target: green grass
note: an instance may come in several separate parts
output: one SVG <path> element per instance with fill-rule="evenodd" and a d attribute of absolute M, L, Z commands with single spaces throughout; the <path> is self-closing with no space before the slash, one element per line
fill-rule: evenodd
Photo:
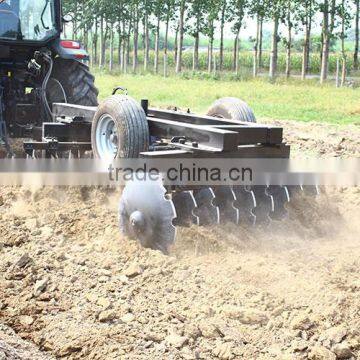
<path fill-rule="evenodd" d="M 243 81 L 234 81 L 206 79 L 186 79 L 176 76 L 165 78 L 153 75 L 112 75 L 105 73 L 95 72 L 97 78 L 96 83 L 100 90 L 100 98 L 103 99 L 111 94 L 112 90 L 115 86 L 123 86 L 127 88 L 131 96 L 137 99 L 148 98 L 152 106 L 177 106 L 183 109 L 190 108 L 193 112 L 204 113 L 214 100 L 227 96 L 232 96 L 244 99 L 253 109 L 258 118 L 264 117 L 281 120 L 316 121 L 337 124 L 360 124 L 360 89 L 342 88 L 338 89 L 332 84 L 321 86 L 315 81 L 307 81 L 278 79 L 274 85 L 265 79 L 254 79 Z"/>

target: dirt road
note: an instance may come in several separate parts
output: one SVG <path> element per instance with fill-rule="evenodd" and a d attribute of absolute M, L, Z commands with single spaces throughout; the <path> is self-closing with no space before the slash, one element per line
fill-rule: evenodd
<path fill-rule="evenodd" d="M 318 199 L 308 198 L 294 201 L 290 207 L 290 219 L 284 223 L 274 223 L 267 229 L 254 229 L 229 225 L 219 228 L 198 228 L 182 229 L 171 256 L 140 248 L 135 242 L 118 235 L 116 209 L 119 195 L 109 190 L 87 189 L 38 189 L 0 188 L 0 359 L 44 359 L 57 358 L 82 359 L 355 359 L 360 357 L 360 228 L 360 189 L 330 189 Z M 285 124 L 287 141 L 294 146 L 298 155 L 310 154 L 340 156 L 360 156 L 360 128 L 354 127 L 340 128 L 315 124 L 289 123 Z"/>

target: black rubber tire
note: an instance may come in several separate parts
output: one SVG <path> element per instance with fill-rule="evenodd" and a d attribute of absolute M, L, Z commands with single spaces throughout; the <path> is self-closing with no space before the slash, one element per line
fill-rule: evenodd
<path fill-rule="evenodd" d="M 105 114 L 110 115 L 114 121 L 117 129 L 118 139 L 118 149 L 115 158 L 138 158 L 140 153 L 148 150 L 150 137 L 148 124 L 144 110 L 133 98 L 125 95 L 113 95 L 100 104 L 93 119 L 92 126 L 91 137 L 93 153 L 96 158 L 101 158 L 98 149 L 96 141 L 96 132 L 101 117 Z"/>
<path fill-rule="evenodd" d="M 67 97 L 67 103 L 88 106 L 97 106 L 98 102 L 97 98 L 98 94 L 98 90 L 95 86 L 95 77 L 90 72 L 88 66 L 78 61 L 69 59 L 63 59 L 58 57 L 54 60 L 53 69 L 51 76 L 60 82 L 64 90 Z"/>
<path fill-rule="evenodd" d="M 251 108 L 245 102 L 240 99 L 232 97 L 224 97 L 226 98 L 221 98 L 215 101 L 213 105 L 209 109 L 207 113 L 208 116 L 212 116 L 225 119 L 235 120 L 241 122 L 250 122 L 255 123 L 256 119 L 254 114 Z"/>

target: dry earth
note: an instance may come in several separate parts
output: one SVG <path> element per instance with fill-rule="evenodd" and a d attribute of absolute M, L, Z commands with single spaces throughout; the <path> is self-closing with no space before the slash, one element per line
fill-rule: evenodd
<path fill-rule="evenodd" d="M 121 237 L 118 233 L 116 207 L 118 196 L 113 190 L 80 188 L 44 188 L 40 189 L 0 188 L 0 353 L 0 359 L 47 359 L 56 358 L 79 359 L 360 359 L 360 192 L 359 188 L 343 189 L 328 189 L 317 200 L 307 197 L 294 200 L 290 207 L 290 219 L 286 222 L 273 224 L 265 229 L 253 229 L 228 225 L 220 228 L 196 228 L 182 229 L 171 256 L 140 248 L 135 242 Z M 292 144 L 298 154 L 307 154 L 360 157 L 360 129 L 356 126 L 342 127 L 286 122 L 286 140 Z"/>

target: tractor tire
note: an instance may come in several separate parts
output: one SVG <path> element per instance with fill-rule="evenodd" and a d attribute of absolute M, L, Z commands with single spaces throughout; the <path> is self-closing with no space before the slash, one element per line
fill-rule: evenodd
<path fill-rule="evenodd" d="M 113 95 L 100 104 L 92 122 L 91 140 L 94 157 L 107 160 L 118 158 L 138 158 L 140 153 L 148 150 L 150 137 L 148 124 L 144 110 L 133 98 L 125 95 Z"/>
<path fill-rule="evenodd" d="M 226 98 L 221 98 L 215 101 L 213 105 L 209 109 L 207 113 L 208 116 L 218 117 L 219 118 L 233 120 L 241 122 L 250 122 L 255 123 L 256 119 L 254 114 L 251 108 L 243 101 L 237 98 L 231 97 L 224 97 Z"/>
<path fill-rule="evenodd" d="M 97 106 L 98 102 L 97 98 L 98 94 L 98 90 L 95 86 L 94 82 L 95 80 L 94 76 L 90 72 L 88 66 L 78 61 L 69 59 L 63 59 L 58 57 L 54 60 L 53 69 L 50 79 L 52 78 L 58 81 L 61 85 L 66 95 L 66 102 L 72 104 L 88 106 Z M 51 102 L 57 102 L 53 97 Z"/>

